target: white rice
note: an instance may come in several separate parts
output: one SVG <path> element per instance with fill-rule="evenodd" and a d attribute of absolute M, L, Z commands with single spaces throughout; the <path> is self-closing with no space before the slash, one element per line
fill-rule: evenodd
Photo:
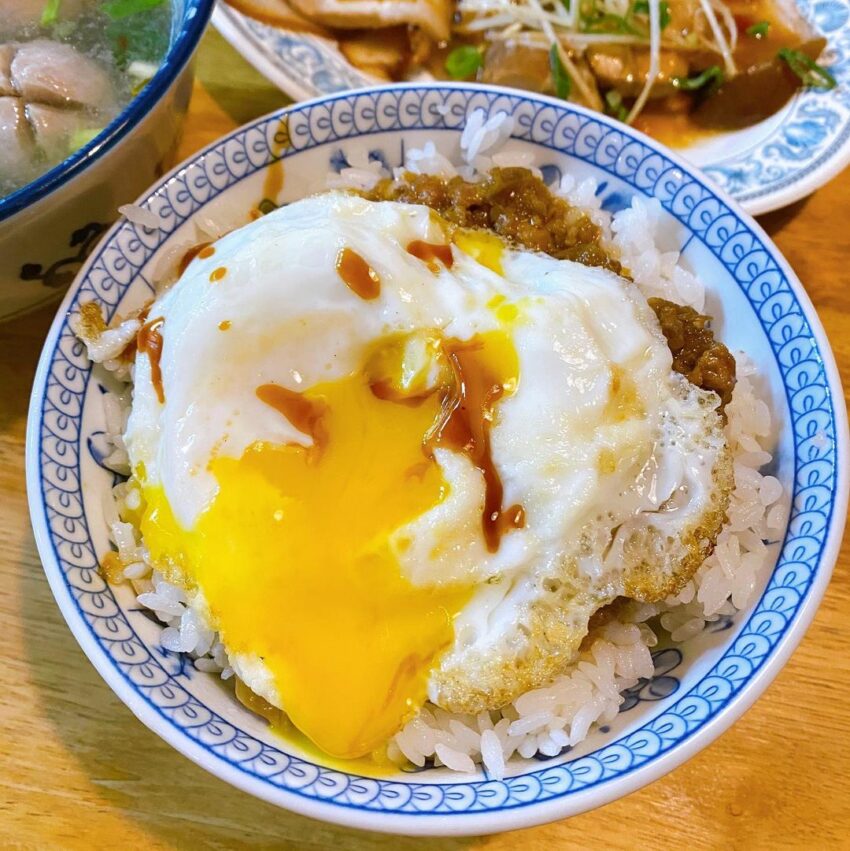
<path fill-rule="evenodd" d="M 125 217 L 128 221 L 150 230 L 160 230 L 163 226 L 163 222 L 157 214 L 150 210 L 139 205 L 130 204 L 126 204 L 118 207 L 118 212 Z"/>
<path fill-rule="evenodd" d="M 431 762 L 462 773 L 473 773 L 481 763 L 491 778 L 502 778 L 512 757 L 554 756 L 584 740 L 593 727 L 611 722 L 618 714 L 624 691 L 655 672 L 650 649 L 659 641 L 648 620 L 663 627 L 675 643 L 692 639 L 710 623 L 749 605 L 771 555 L 765 543 L 778 535 L 787 517 L 787 500 L 779 480 L 758 470 L 770 462 L 771 416 L 768 406 L 756 395 L 756 368 L 743 352 L 736 352 L 738 381 L 727 412 L 726 432 L 734 459 L 735 486 L 725 526 L 713 552 L 679 594 L 659 604 L 632 604 L 590 635 L 573 667 L 548 685 L 525 693 L 502 710 L 471 715 L 453 714 L 429 704 L 388 743 L 389 758 L 421 767 Z M 133 526 L 120 520 L 126 510 L 140 505 L 140 491 L 131 482 L 118 485 L 104 511 L 126 578 L 132 582 L 139 604 L 149 608 L 164 625 L 160 642 L 167 650 L 190 654 L 199 670 L 229 678 L 234 669 L 216 633 L 207 626 L 203 603 L 168 582 L 148 564 L 147 553 Z M 601 209 L 594 179 L 577 180 L 567 173 L 552 190 L 586 212 L 603 230 L 603 240 L 615 249 L 645 295 L 658 296 L 704 310 L 705 294 L 702 284 L 680 264 L 678 252 L 658 249 L 662 211 L 658 201 L 635 198 L 630 208 L 611 215 Z M 460 141 L 458 167 L 430 142 L 406 153 L 405 170 L 471 179 L 495 165 L 534 167 L 529 154 L 499 151 L 512 129 L 512 120 L 501 114 L 487 118 L 481 109 L 471 113 Z M 104 395 L 108 454 L 106 464 L 119 472 L 129 472 L 122 437 L 130 402 L 128 393 Z M 90 358 L 125 379 L 131 378 L 116 358 L 138 329 L 138 320 L 127 319 L 94 340 L 86 339 Z M 349 167 L 330 180 L 331 186 L 368 189 L 387 174 L 380 162 L 352 156 Z M 204 231 L 216 233 L 215 223 L 205 222 Z M 149 226 L 133 209 L 133 220 Z"/>

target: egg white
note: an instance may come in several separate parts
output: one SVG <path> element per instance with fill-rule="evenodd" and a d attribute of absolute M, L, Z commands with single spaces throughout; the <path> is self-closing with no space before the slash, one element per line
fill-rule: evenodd
<path fill-rule="evenodd" d="M 308 445 L 309 438 L 256 396 L 257 385 L 272 382 L 298 392 L 357 370 L 367 348 L 390 334 L 423 330 L 466 341 L 488 331 L 508 330 L 518 357 L 520 378 L 516 391 L 498 402 L 491 433 L 492 456 L 504 484 L 504 505 L 522 504 L 526 525 L 504 536 L 496 553 L 488 550 L 481 530 L 484 479 L 466 455 L 440 448 L 434 456 L 449 487 L 446 499 L 394 533 L 401 570 L 417 586 L 469 583 L 478 589 L 455 621 L 455 643 L 431 678 L 430 698 L 452 708 L 475 709 L 480 703 L 463 703 L 462 690 L 503 701 L 526 681 L 493 684 L 540 636 L 535 608 L 549 594 L 552 576 L 575 585 L 560 612 L 573 612 L 564 658 L 574 651 L 594 610 L 623 592 L 628 559 L 602 557 L 626 539 L 621 530 L 651 524 L 675 535 L 711 504 L 716 463 L 724 448 L 711 422 L 714 402 L 672 373 L 670 352 L 650 308 L 635 286 L 611 272 L 506 247 L 499 275 L 453 245 L 454 264 L 435 273 L 405 249 L 412 240 L 443 243 L 444 229 L 427 208 L 330 193 L 296 202 L 218 240 L 212 257 L 194 259 L 180 280 L 152 306 L 149 316 L 165 318 L 161 364 L 165 402 L 161 405 L 152 386 L 150 361 L 143 353 L 137 357 L 133 406 L 125 438 L 133 469 L 144 469 L 147 482 L 161 486 L 177 520 L 189 530 L 216 496 L 217 484 L 207 465 L 215 455 L 238 458 L 255 442 Z M 381 278 L 381 296 L 366 302 L 341 283 L 335 263 L 341 248 L 353 248 Z M 249 686 L 280 707 L 285 702 L 259 660 L 241 660 L 240 671 Z M 641 414 L 612 419 L 614 372 L 627 376 Z M 494 304 L 516 305 L 516 318 L 506 321 Z M 212 285 L 209 275 L 220 267 L 227 271 Z"/>

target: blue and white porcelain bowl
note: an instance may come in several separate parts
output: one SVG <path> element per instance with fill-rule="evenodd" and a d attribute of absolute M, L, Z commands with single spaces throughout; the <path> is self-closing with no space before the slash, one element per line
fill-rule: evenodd
<path fill-rule="evenodd" d="M 171 45 L 158 71 L 135 99 L 94 139 L 28 185 L 0 199 L 0 321 L 56 299 L 71 282 L 87 256 L 107 228 L 118 218 L 117 207 L 132 200 L 172 164 L 192 88 L 192 67 L 190 62 L 210 17 L 215 0 L 172 0 Z"/>
<path fill-rule="evenodd" d="M 125 221 L 115 226 L 80 274 L 62 306 L 46 342 L 34 385 L 28 430 L 27 473 L 33 526 L 45 570 L 59 605 L 79 643 L 107 682 L 147 726 L 210 772 L 261 798 L 310 816 L 357 827 L 413 834 L 475 834 L 511 829 L 562 818 L 611 801 L 663 775 L 713 740 L 754 701 L 785 663 L 815 613 L 836 557 L 848 506 L 848 438 L 842 391 L 828 342 L 798 279 L 761 229 L 731 201 L 684 162 L 654 142 L 600 116 L 548 98 L 467 85 L 389 86 L 324 98 L 258 120 L 225 137 L 154 185 L 138 202 L 161 217 L 163 229 L 153 230 Z M 97 568 L 109 545 L 101 505 L 115 478 L 98 464 L 97 437 L 103 429 L 102 380 L 91 368 L 67 321 L 81 302 L 96 299 L 109 317 L 149 300 L 158 263 L 174 246 L 197 241 L 196 221 L 242 219 L 260 196 L 270 164 L 282 157 L 286 176 L 284 198 L 292 201 L 320 184 L 328 172 L 364 153 L 399 165 L 404 147 L 432 140 L 443 153 L 452 154 L 467 116 L 473 108 L 510 113 L 516 121 L 508 149 L 533 152 L 539 165 L 597 179 L 604 206 L 616 210 L 637 195 L 660 201 L 668 236 L 681 246 L 685 260 L 710 286 L 708 311 L 716 317 L 720 337 L 756 360 L 778 428 L 774 473 L 792 494 L 790 521 L 773 548 L 775 563 L 750 608 L 717 622 L 695 639 L 656 655 L 656 676 L 630 690 L 619 716 L 570 752 L 551 759 L 511 762 L 506 780 L 456 775 L 442 768 L 375 779 L 329 767 L 272 734 L 264 723 L 237 703 L 215 675 L 205 674 L 159 645 L 159 627 L 137 606 L 130 588 L 107 586 Z M 286 114 L 290 146 L 280 153 L 281 115 Z"/>

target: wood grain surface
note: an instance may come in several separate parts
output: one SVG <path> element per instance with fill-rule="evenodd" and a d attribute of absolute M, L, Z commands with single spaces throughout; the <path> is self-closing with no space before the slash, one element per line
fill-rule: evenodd
<path fill-rule="evenodd" d="M 24 438 L 30 383 L 54 309 L 47 309 L 0 327 L 0 718 L 0 846 L 34 848 L 154 848 L 453 849 L 691 848 L 850 847 L 850 549 L 845 543 L 833 579 L 813 625 L 792 659 L 756 705 L 714 744 L 658 782 L 603 808 L 562 822 L 510 834 L 447 841 L 405 839 L 336 828 L 289 813 L 249 797 L 204 772 L 147 730 L 105 685 L 76 644 L 52 599 L 32 538 L 24 485 Z M 761 219 L 806 286 L 831 339 L 846 387 L 850 378 L 850 172 L 846 172 L 805 201 Z M 198 77 L 180 155 L 181 159 L 245 121 L 286 102 L 211 30 L 198 54 Z"/>

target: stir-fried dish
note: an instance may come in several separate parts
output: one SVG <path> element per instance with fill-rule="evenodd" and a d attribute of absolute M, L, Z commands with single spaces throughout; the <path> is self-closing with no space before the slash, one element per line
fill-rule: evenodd
<path fill-rule="evenodd" d="M 23 186 L 96 137 L 153 76 L 167 51 L 171 29 L 171 10 L 166 0 L 0 0 L 0 198 Z"/>
<path fill-rule="evenodd" d="M 229 0 L 239 10 L 279 26 L 334 37 L 348 60 L 373 76 L 388 79 L 408 78 L 424 71 L 458 80 L 476 80 L 555 95 L 602 111 L 668 142 L 686 144 L 705 132 L 745 128 L 774 114 L 803 86 L 832 88 L 836 81 L 819 60 L 826 43 L 799 14 L 792 0 L 455 0 Z"/>

